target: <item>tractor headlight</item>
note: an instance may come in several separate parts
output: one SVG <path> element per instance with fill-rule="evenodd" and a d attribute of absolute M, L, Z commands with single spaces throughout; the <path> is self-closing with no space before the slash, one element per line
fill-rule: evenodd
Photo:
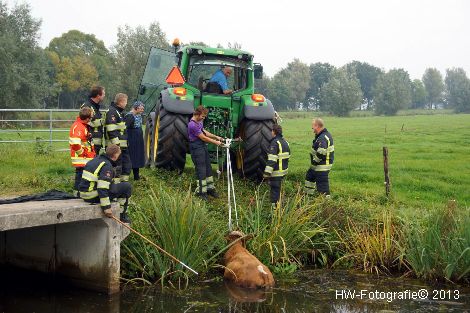
<path fill-rule="evenodd" d="M 263 95 L 259 94 L 253 94 L 251 97 L 254 102 L 263 102 L 265 101 L 265 97 Z"/>

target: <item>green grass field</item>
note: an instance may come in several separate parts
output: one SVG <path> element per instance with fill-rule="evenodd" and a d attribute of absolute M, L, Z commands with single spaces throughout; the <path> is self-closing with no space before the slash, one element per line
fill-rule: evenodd
<path fill-rule="evenodd" d="M 335 140 L 335 164 L 330 174 L 332 193 L 359 199 L 366 197 L 381 197 L 384 193 L 384 182 L 382 147 L 386 145 L 389 149 L 389 163 L 393 198 L 402 205 L 416 207 L 426 207 L 444 203 L 451 199 L 456 199 L 461 206 L 470 206 L 469 178 L 470 170 L 470 115 L 446 115 L 422 115 L 410 116 L 346 118 L 326 117 L 325 121 Z M 69 167 L 67 152 L 52 152 L 48 154 L 40 154 L 49 147 L 47 143 L 40 144 L 0 144 L 0 159 L 2 165 L 0 171 L 0 184 L 3 194 L 26 192 L 32 190 L 36 191 L 43 187 L 53 187 L 56 181 L 62 183 L 68 179 L 61 174 L 72 175 L 73 169 Z M 304 178 L 304 174 L 309 165 L 309 154 L 312 138 L 310 122 L 315 113 L 285 113 L 282 125 L 287 139 L 291 145 L 290 173 L 287 179 L 287 184 L 301 184 Z M 49 133 L 2 133 L 0 137 L 11 139 L 33 139 L 37 137 L 48 139 Z M 67 143 L 53 143 L 52 150 L 68 149 Z M 53 133 L 53 139 L 68 139 L 68 133 Z M 49 184 L 43 186 L 40 181 L 48 181 Z M 188 169 L 192 165 L 188 156 Z"/>
<path fill-rule="evenodd" d="M 469 179 L 470 169 L 470 115 L 420 115 L 415 116 L 345 118 L 326 117 L 325 121 L 335 140 L 335 163 L 330 174 L 332 192 L 359 198 L 367 196 L 379 196 L 384 194 L 383 145 L 389 148 L 389 166 L 393 197 L 405 206 L 423 207 L 446 202 L 451 199 L 455 199 L 462 205 L 470 205 Z M 309 165 L 309 153 L 312 139 L 310 122 L 312 118 L 304 117 L 291 119 L 285 118 L 282 125 L 285 130 L 285 137 L 289 141 L 292 152 L 289 180 L 302 181 L 304 173 Z"/>

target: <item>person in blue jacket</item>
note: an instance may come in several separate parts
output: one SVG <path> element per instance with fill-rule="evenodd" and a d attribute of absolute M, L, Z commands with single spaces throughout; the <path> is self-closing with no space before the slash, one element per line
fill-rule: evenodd
<path fill-rule="evenodd" d="M 224 67 L 216 71 L 211 78 L 210 77 L 209 83 L 217 83 L 220 87 L 222 91 L 223 94 L 229 94 L 233 92 L 233 90 L 228 88 L 228 83 L 227 79 L 232 73 L 232 68 L 228 66 L 224 66 Z"/>

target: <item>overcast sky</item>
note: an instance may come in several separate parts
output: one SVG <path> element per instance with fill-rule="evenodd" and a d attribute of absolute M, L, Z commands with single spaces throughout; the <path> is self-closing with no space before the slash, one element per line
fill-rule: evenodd
<path fill-rule="evenodd" d="M 42 18 L 41 45 L 46 47 L 50 40 L 71 29 L 94 34 L 109 47 L 116 43 L 117 26 L 127 24 L 131 26 L 148 25 L 153 21 L 158 21 L 170 41 L 176 36 L 185 42 L 203 41 L 211 45 L 236 41 L 241 44 L 243 49 L 255 54 L 255 61 L 262 63 L 268 75 L 272 75 L 295 57 L 307 63 L 328 62 L 336 66 L 341 66 L 353 60 L 365 61 L 385 69 L 400 68 L 407 69 L 412 78 L 421 78 L 426 67 L 437 67 L 445 76 L 445 69 L 451 67 L 463 67 L 470 76 L 470 1 L 464 0 L 375 0 L 285 1 L 277 0 L 265 1 L 243 0 L 225 1 L 181 0 L 177 1 L 139 0 L 22 0 L 16 1 L 6 0 L 10 6 L 17 2 L 26 2 L 31 4 L 34 17 Z"/>

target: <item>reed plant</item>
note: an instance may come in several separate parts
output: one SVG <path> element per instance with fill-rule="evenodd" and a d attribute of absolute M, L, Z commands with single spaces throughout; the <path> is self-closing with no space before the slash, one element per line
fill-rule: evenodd
<path fill-rule="evenodd" d="M 254 235 L 254 239 L 248 242 L 249 248 L 262 262 L 268 265 L 278 273 L 290 272 L 306 263 L 307 259 L 316 257 L 320 258 L 325 245 L 324 241 L 320 239 L 325 232 L 325 228 L 317 222 L 316 217 L 318 213 L 313 204 L 309 202 L 299 188 L 295 193 L 281 200 L 280 204 L 271 206 L 266 194 L 260 196 L 257 192 L 255 196 L 256 200 L 250 205 L 240 210 L 240 225 L 244 232 Z"/>
<path fill-rule="evenodd" d="M 133 222 L 132 226 L 145 236 L 190 267 L 201 273 L 201 277 L 207 272 L 212 264 L 207 264 L 206 260 L 214 253 L 220 250 L 224 244 L 218 230 L 218 223 L 208 211 L 204 203 L 194 200 L 191 192 L 182 193 L 170 191 L 159 184 L 146 191 L 150 193 L 141 199 L 137 203 L 133 203 L 131 207 L 130 212 Z M 122 261 L 124 277 L 136 281 L 152 284 L 156 282 L 167 283 L 174 286 L 188 283 L 192 274 L 180 265 L 174 262 L 138 237 L 132 235 L 122 243 L 124 249 Z"/>
<path fill-rule="evenodd" d="M 444 279 L 452 282 L 463 281 L 470 282 L 470 208 L 457 208 L 455 202 L 451 202 L 446 206 L 432 211 L 419 221 L 410 221 L 407 226 L 406 241 L 406 259 L 414 273 L 417 277 L 432 280 Z"/>
<path fill-rule="evenodd" d="M 404 257 L 403 248 L 400 243 L 402 240 L 402 233 L 398 225 L 393 219 L 390 211 L 384 211 L 381 217 L 377 219 L 375 225 L 370 226 L 366 225 L 361 225 L 350 220 L 348 227 L 344 230 L 338 229 L 336 231 L 342 243 L 345 254 L 334 263 L 338 264 L 345 260 L 351 260 L 352 264 L 366 272 L 374 273 L 378 274 L 383 273 L 389 274 L 394 270 L 399 270 L 404 263 Z"/>

